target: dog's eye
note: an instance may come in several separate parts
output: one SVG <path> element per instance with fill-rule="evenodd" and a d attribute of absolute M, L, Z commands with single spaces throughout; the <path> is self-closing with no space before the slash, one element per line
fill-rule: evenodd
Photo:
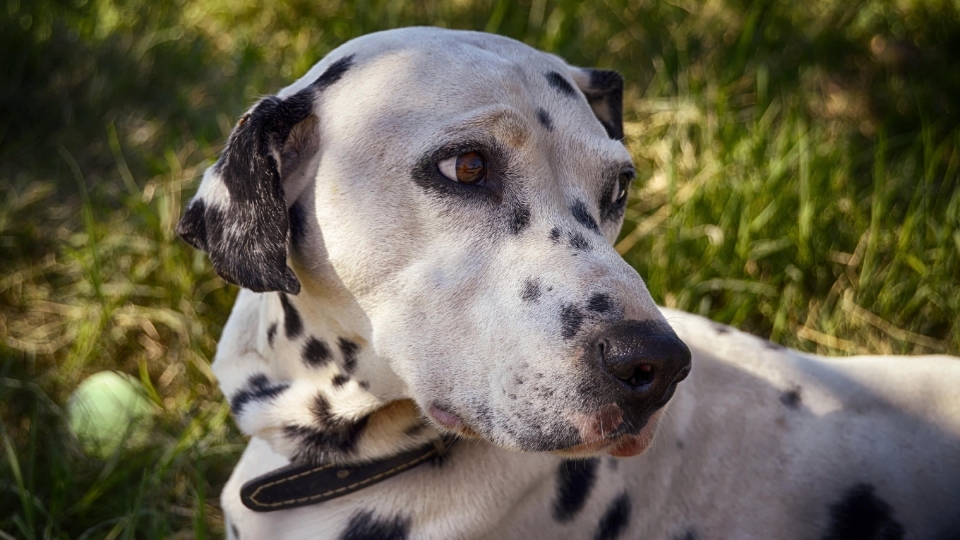
<path fill-rule="evenodd" d="M 611 203 L 616 206 L 622 206 L 626 201 L 628 194 L 629 187 L 635 175 L 635 174 L 631 169 L 620 173 L 617 183 L 612 194 Z"/>
<path fill-rule="evenodd" d="M 478 184 L 483 181 L 486 175 L 486 162 L 479 152 L 468 152 L 454 157 L 443 160 L 438 163 L 438 168 L 443 175 L 449 179 L 456 182 L 466 184 Z"/>

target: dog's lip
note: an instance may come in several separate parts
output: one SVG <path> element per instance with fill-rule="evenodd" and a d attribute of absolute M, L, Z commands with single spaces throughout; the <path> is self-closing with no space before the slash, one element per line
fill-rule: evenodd
<path fill-rule="evenodd" d="M 600 453 L 606 453 L 615 457 L 628 457 L 637 455 L 645 451 L 653 440 L 653 436 L 656 431 L 662 409 L 656 411 L 647 418 L 642 428 L 636 433 L 625 432 L 626 426 L 622 425 L 618 429 L 599 438 L 568 447 L 555 449 L 548 452 L 568 458 L 581 458 L 594 456 Z M 467 425 L 463 418 L 435 404 L 431 404 L 427 409 L 427 414 L 435 423 L 452 432 L 464 437 L 486 439 L 482 435 Z"/>
<path fill-rule="evenodd" d="M 429 413 L 433 419 L 445 427 L 451 429 L 455 429 L 463 425 L 463 420 L 457 415 L 441 408 L 435 405 L 431 405 L 429 409 Z"/>
<path fill-rule="evenodd" d="M 479 437 L 478 433 L 468 426 L 466 424 L 461 417 L 454 413 L 448 411 L 435 405 L 431 405 L 428 409 L 428 414 L 434 421 L 448 430 L 456 433 L 462 436 L 471 437 Z"/>
<path fill-rule="evenodd" d="M 630 457 L 638 455 L 642 453 L 649 447 L 652 437 L 642 433 L 637 435 L 623 437 L 618 441 L 616 445 L 609 449 L 608 452 L 611 456 L 618 457 Z"/>
<path fill-rule="evenodd" d="M 632 440 L 638 436 L 624 433 L 618 434 L 611 434 L 605 437 L 591 441 L 583 442 L 572 446 L 551 451 L 566 456 L 575 456 L 590 455 L 610 451 L 622 445 L 626 441 Z"/>
<path fill-rule="evenodd" d="M 602 453 L 606 453 L 615 457 L 631 457 L 643 453 L 651 444 L 657 429 L 661 415 L 662 408 L 650 415 L 639 432 L 633 434 L 621 432 L 614 432 L 605 437 L 566 448 L 553 451 L 553 453 L 566 457 L 587 457 Z"/>
<path fill-rule="evenodd" d="M 606 438 L 586 443 L 581 443 L 574 446 L 554 450 L 551 452 L 566 457 L 579 457 L 591 455 L 605 451 L 617 443 L 621 437 L 617 437 L 613 439 Z"/>
<path fill-rule="evenodd" d="M 657 432 L 664 408 L 660 408 L 652 414 L 647 420 L 643 428 L 637 433 L 633 435 L 626 435 L 621 437 L 616 445 L 609 450 L 610 455 L 617 457 L 630 457 L 638 455 L 644 452 L 652 443 Z"/>

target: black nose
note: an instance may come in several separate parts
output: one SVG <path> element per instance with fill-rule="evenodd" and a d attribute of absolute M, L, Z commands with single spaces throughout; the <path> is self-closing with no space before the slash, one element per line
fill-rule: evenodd
<path fill-rule="evenodd" d="M 691 367 L 691 354 L 687 347 L 665 323 L 654 321 L 622 321 L 613 324 L 600 332 L 594 340 L 593 351 L 598 354 L 600 367 L 614 378 L 630 397 L 647 405 L 662 406 L 672 396 L 677 384 L 689 374 Z"/>

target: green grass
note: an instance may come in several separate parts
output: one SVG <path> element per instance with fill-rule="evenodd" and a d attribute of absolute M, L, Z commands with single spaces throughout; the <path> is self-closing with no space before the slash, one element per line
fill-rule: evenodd
<path fill-rule="evenodd" d="M 698 2 L 529 0 L 402 3 L 397 1 L 295 2 L 266 7 L 247 1 L 64 0 L 37 2 L 7 0 L 0 12 L 0 236 L 0 456 L 0 538 L 199 538 L 222 535 L 217 495 L 243 445 L 210 371 L 209 362 L 236 290 L 216 278 L 204 257 L 173 237 L 173 227 L 203 168 L 213 162 L 235 118 L 254 100 L 287 84 L 342 41 L 381 28 L 422 24 L 495 31 L 561 55 L 577 64 L 619 69 L 626 77 L 627 142 L 640 172 L 618 248 L 645 278 L 657 302 L 703 314 L 799 349 L 827 354 L 960 352 L 960 71 L 954 51 L 960 50 L 960 15 L 954 2 L 827 1 L 807 4 L 736 0 Z M 113 368 L 138 376 L 160 411 L 146 447 L 122 450 L 105 460 L 86 458 L 65 423 L 63 407 L 72 389 L 87 375 Z"/>

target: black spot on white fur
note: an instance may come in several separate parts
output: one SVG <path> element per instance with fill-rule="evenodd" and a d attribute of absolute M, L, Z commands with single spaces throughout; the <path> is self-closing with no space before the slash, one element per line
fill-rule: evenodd
<path fill-rule="evenodd" d="M 534 279 L 527 279 L 524 284 L 522 293 L 521 294 L 521 299 L 530 302 L 539 299 L 542 293 L 539 283 Z"/>
<path fill-rule="evenodd" d="M 874 486 L 862 482 L 848 489 L 839 501 L 829 507 L 830 521 L 822 540 L 901 540 L 905 533 L 903 526 L 894 519 L 893 510 L 890 505 L 876 496 Z"/>
<path fill-rule="evenodd" d="M 571 205 L 570 209 L 577 222 L 594 232 L 600 235 L 600 230 L 596 221 L 590 213 L 587 207 L 583 201 L 577 200 Z"/>
<path fill-rule="evenodd" d="M 545 76 L 549 85 L 562 94 L 568 96 L 572 97 L 576 95 L 576 91 L 572 85 L 559 73 L 554 71 L 550 71 Z"/>
<path fill-rule="evenodd" d="M 295 442 L 297 448 L 292 457 L 293 461 L 305 461 L 317 463 L 341 458 L 354 452 L 359 438 L 365 428 L 368 421 L 368 415 L 355 420 L 337 417 L 332 414 L 329 403 L 322 395 L 317 395 L 310 409 L 316 426 L 294 425 L 288 425 L 283 428 L 284 435 Z"/>
<path fill-rule="evenodd" d="M 332 380 L 332 384 L 335 388 L 339 388 L 343 386 L 350 380 L 349 377 L 342 374 L 336 374 Z"/>
<path fill-rule="evenodd" d="M 780 401 L 789 408 L 795 409 L 800 406 L 802 399 L 802 394 L 801 396 L 802 389 L 799 387 L 795 387 L 781 394 Z"/>
<path fill-rule="evenodd" d="M 625 531 L 630 519 L 631 504 L 628 494 L 624 492 L 612 502 L 602 517 L 599 522 L 597 531 L 594 537 L 595 540 L 615 540 Z"/>
<path fill-rule="evenodd" d="M 303 332 L 303 325 L 302 320 L 298 311 L 291 303 L 285 294 L 279 293 L 280 299 L 284 313 L 284 327 L 287 338 L 294 339 L 298 337 Z"/>
<path fill-rule="evenodd" d="M 562 330 L 562 335 L 564 339 L 571 339 L 580 331 L 584 317 L 583 313 L 576 305 L 568 304 L 562 307 L 560 315 Z"/>
<path fill-rule="evenodd" d="M 319 425 L 324 426 L 335 424 L 337 420 L 336 419 L 331 412 L 329 403 L 327 400 L 322 394 L 318 394 L 315 398 L 310 408 L 315 420 Z"/>
<path fill-rule="evenodd" d="M 405 540 L 409 537 L 410 525 L 410 519 L 398 515 L 391 518 L 380 518 L 370 511 L 359 511 L 352 516 L 347 527 L 340 536 L 341 540 Z"/>
<path fill-rule="evenodd" d="M 304 362 L 309 366 L 315 368 L 321 367 L 329 363 L 332 357 L 331 351 L 328 345 L 323 341 L 314 337 L 308 339 L 303 348 L 302 355 Z"/>
<path fill-rule="evenodd" d="M 361 347 L 355 342 L 346 338 L 340 337 L 337 343 L 342 356 L 344 369 L 349 373 L 353 373 L 356 367 L 357 359 L 357 355 Z"/>
<path fill-rule="evenodd" d="M 531 212 L 528 204 L 523 201 L 518 201 L 513 207 L 510 216 L 509 226 L 511 234 L 517 235 L 527 228 L 530 222 Z"/>
<path fill-rule="evenodd" d="M 596 313 L 603 314 L 608 313 L 612 308 L 612 302 L 608 294 L 597 293 L 592 295 L 588 301 L 587 309 Z"/>
<path fill-rule="evenodd" d="M 548 112 L 542 108 L 538 107 L 536 111 L 537 120 L 543 128 L 550 132 L 552 132 L 554 128 L 553 125 L 552 120 Z"/>
<path fill-rule="evenodd" d="M 239 531 L 235 524 L 232 522 L 230 522 L 230 529 L 234 540 L 239 540 L 241 539 Z"/>
<path fill-rule="evenodd" d="M 579 251 L 585 251 L 589 249 L 589 244 L 584 236 L 578 232 L 569 232 L 569 246 Z"/>
<path fill-rule="evenodd" d="M 551 229 L 549 236 L 550 240 L 555 243 L 559 243 L 562 234 L 560 229 L 557 226 Z"/>
<path fill-rule="evenodd" d="M 268 327 L 267 334 L 268 343 L 270 347 L 273 347 L 274 341 L 278 326 L 279 325 L 275 322 Z"/>
<path fill-rule="evenodd" d="M 285 383 L 272 383 L 264 374 L 255 374 L 250 377 L 245 386 L 232 397 L 230 401 L 230 406 L 232 413 L 236 416 L 241 414 L 244 406 L 251 401 L 267 401 L 275 398 L 289 388 L 289 384 Z"/>
<path fill-rule="evenodd" d="M 725 325 L 717 323 L 714 323 L 712 326 L 715 332 L 720 335 L 723 335 L 731 332 L 731 328 Z"/>
<path fill-rule="evenodd" d="M 583 508 L 596 481 L 597 471 L 599 460 L 595 458 L 584 460 L 564 460 L 559 466 L 556 479 L 557 483 L 557 491 L 553 506 L 553 517 L 560 522 L 572 521 Z"/>
<path fill-rule="evenodd" d="M 314 81 L 311 86 L 316 91 L 320 91 L 325 89 L 340 79 L 353 64 L 354 55 L 349 55 L 332 63 L 329 68 Z"/>

